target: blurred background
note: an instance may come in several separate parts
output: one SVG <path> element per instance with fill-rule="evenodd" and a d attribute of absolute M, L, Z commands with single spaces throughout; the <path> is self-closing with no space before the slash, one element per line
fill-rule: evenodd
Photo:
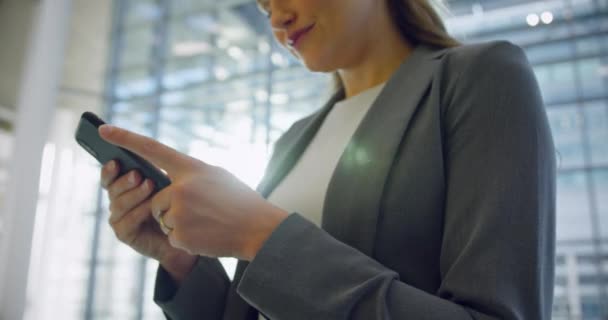
<path fill-rule="evenodd" d="M 0 0 L 0 319 L 164 319 L 152 300 L 156 263 L 143 258 L 118 242 L 107 224 L 108 204 L 99 187 L 99 165 L 74 142 L 73 135 L 80 114 L 87 109 L 118 125 L 152 137 L 207 162 L 223 166 L 254 188 L 262 176 L 274 142 L 294 121 L 317 110 L 330 93 L 329 76 L 308 72 L 272 39 L 266 18 L 257 11 L 255 0 Z M 554 319 L 608 320 L 608 0 L 447 0 L 450 13 L 443 13 L 449 31 L 464 43 L 506 38 L 524 48 L 539 81 L 559 155 L 557 214 L 557 245 Z M 235 260 L 221 260 L 230 274 L 234 272 Z"/>

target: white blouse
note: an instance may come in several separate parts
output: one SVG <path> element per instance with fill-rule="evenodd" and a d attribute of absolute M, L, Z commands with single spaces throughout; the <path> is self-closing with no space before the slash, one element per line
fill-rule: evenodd
<path fill-rule="evenodd" d="M 318 226 L 321 224 L 322 212 L 325 196 L 330 180 L 340 158 L 355 131 L 386 83 L 382 83 L 347 99 L 337 102 L 327 116 L 313 139 L 294 166 L 268 197 L 268 201 L 289 212 L 297 212 Z M 259 320 L 265 319 L 261 314 Z"/>

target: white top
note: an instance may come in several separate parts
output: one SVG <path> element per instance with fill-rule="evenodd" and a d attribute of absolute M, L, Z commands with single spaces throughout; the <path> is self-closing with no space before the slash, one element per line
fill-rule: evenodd
<path fill-rule="evenodd" d="M 337 102 L 327 116 L 313 139 L 294 166 L 268 197 L 269 201 L 279 207 L 290 212 L 297 212 L 305 217 L 318 226 L 321 224 L 322 212 L 325 196 L 330 180 L 340 158 L 355 131 L 384 86 L 384 83 L 366 90 L 353 97 Z"/>
<path fill-rule="evenodd" d="M 268 197 L 268 201 L 289 212 L 297 212 L 318 226 L 321 226 L 322 213 L 325 196 L 330 180 L 341 156 L 360 123 L 383 88 L 385 83 L 366 90 L 353 97 L 337 102 L 327 116 L 315 136 L 294 166 Z M 266 320 L 260 313 L 258 320 Z"/>
<path fill-rule="evenodd" d="M 292 169 L 276 187 L 268 198 L 271 203 L 289 212 L 297 212 L 318 226 L 321 226 L 322 212 L 326 192 L 331 178 L 341 156 L 358 126 L 383 88 L 385 83 L 366 90 L 353 97 L 337 102 L 327 116 L 315 136 Z M 266 319 L 260 314 L 258 320 Z"/>
<path fill-rule="evenodd" d="M 353 97 L 337 102 L 327 116 L 315 136 L 292 169 L 276 187 L 268 198 L 271 203 L 289 212 L 297 212 L 318 226 L 321 226 L 322 212 L 326 192 L 333 173 L 342 154 L 358 126 L 383 88 L 385 83 L 366 90 Z M 266 319 L 260 314 L 258 320 Z"/>

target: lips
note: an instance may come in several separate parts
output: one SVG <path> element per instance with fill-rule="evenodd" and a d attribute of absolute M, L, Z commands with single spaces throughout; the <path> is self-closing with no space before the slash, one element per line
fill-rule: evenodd
<path fill-rule="evenodd" d="M 296 47 L 299 41 L 299 39 L 314 27 L 314 23 L 304 28 L 297 30 L 294 32 L 289 34 L 288 37 L 287 44 L 292 47 Z"/>

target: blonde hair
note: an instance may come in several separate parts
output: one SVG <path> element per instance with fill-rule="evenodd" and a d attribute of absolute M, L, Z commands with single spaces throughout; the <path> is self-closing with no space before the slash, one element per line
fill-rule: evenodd
<path fill-rule="evenodd" d="M 429 0 L 386 0 L 388 8 L 392 21 L 398 29 L 402 38 L 410 45 L 415 46 L 422 44 L 440 49 L 453 47 L 461 45 L 461 43 L 449 35 L 440 16 Z M 337 92 L 343 88 L 343 84 L 338 72 L 333 72 L 334 91 Z M 445 7 L 440 3 L 434 3 L 445 11 Z"/>

